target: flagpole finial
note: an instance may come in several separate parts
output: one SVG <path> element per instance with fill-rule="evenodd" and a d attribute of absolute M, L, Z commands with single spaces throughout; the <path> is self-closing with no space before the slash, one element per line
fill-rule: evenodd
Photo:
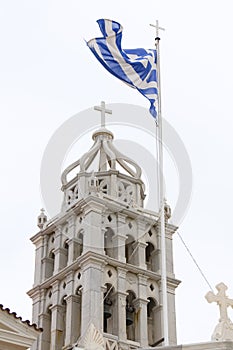
<path fill-rule="evenodd" d="M 150 24 L 150 26 L 154 27 L 156 30 L 156 36 L 155 40 L 158 42 L 160 39 L 159 34 L 160 30 L 166 31 L 165 30 L 165 28 L 159 26 L 159 22 L 160 21 L 156 20 L 156 24 Z"/>

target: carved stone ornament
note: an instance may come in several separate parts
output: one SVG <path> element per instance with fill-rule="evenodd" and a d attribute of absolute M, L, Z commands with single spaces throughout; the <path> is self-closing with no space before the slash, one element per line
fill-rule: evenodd
<path fill-rule="evenodd" d="M 226 296 L 226 290 L 229 288 L 222 282 L 215 286 L 218 291 L 217 295 L 210 291 L 210 292 L 207 293 L 205 297 L 206 299 L 209 303 L 216 302 L 219 307 L 220 315 L 219 323 L 217 325 L 214 330 L 211 340 L 214 341 L 226 341 L 228 340 L 233 341 L 233 324 L 228 316 L 227 311 L 228 306 L 233 308 L 233 299 L 228 298 L 227 294 Z"/>
<path fill-rule="evenodd" d="M 97 330 L 93 324 L 91 324 L 88 330 L 84 339 L 84 349 L 89 350 L 105 350 L 104 341 L 103 335 L 99 332 L 101 331 Z"/>
<path fill-rule="evenodd" d="M 129 278 L 128 276 L 128 281 L 132 286 L 132 284 L 136 284 L 136 281 L 133 275 L 133 278 L 131 275 Z"/>

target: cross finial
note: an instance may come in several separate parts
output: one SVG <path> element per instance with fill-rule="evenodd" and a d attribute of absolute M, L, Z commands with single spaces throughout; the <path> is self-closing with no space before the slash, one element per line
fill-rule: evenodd
<path fill-rule="evenodd" d="M 105 113 L 110 114 L 112 114 L 112 110 L 108 109 L 105 108 L 105 103 L 103 100 L 101 103 L 101 106 L 94 106 L 94 110 L 100 111 L 101 113 L 101 127 L 104 128 L 105 128 Z"/>
<path fill-rule="evenodd" d="M 159 31 L 162 30 L 164 31 L 165 29 L 159 26 L 159 22 L 160 21 L 156 20 L 156 24 L 151 24 L 149 25 L 155 28 L 156 28 L 156 38 L 159 38 Z"/>
<path fill-rule="evenodd" d="M 220 313 L 220 322 L 228 320 L 228 316 L 227 309 L 230 305 L 233 309 L 233 300 L 228 298 L 228 297 L 226 294 L 227 286 L 223 283 L 222 282 L 215 286 L 218 291 L 218 292 L 216 295 L 212 292 L 208 292 L 205 297 L 209 303 L 215 302 L 219 305 Z"/>
<path fill-rule="evenodd" d="M 47 221 L 47 216 L 45 215 L 45 211 L 42 207 L 40 215 L 37 217 L 37 225 L 41 230 L 44 226 L 44 225 Z"/>
<path fill-rule="evenodd" d="M 228 316 L 227 310 L 229 306 L 233 308 L 233 299 L 228 298 L 226 294 L 227 286 L 223 283 L 222 282 L 215 286 L 218 291 L 219 292 L 215 294 L 211 291 L 207 293 L 205 297 L 209 303 L 216 302 L 219 307 L 220 315 L 219 323 L 217 325 L 214 330 L 214 332 L 212 336 L 212 341 L 220 341 L 233 340 L 233 324 Z"/>

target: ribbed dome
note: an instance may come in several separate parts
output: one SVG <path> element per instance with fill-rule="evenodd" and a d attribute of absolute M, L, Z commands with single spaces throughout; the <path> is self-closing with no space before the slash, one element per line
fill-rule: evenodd
<path fill-rule="evenodd" d="M 91 170 L 97 172 L 105 171 L 110 170 L 119 170 L 121 172 L 120 168 L 124 169 L 128 175 L 136 179 L 140 179 L 141 175 L 141 168 L 132 160 L 117 150 L 113 143 L 113 139 L 114 137 L 111 131 L 110 131 L 105 128 L 101 128 L 95 132 L 92 136 L 94 143 L 90 150 L 83 155 L 80 159 L 76 161 L 66 168 L 62 174 L 61 181 L 62 179 L 62 185 L 68 184 L 67 175 L 77 167 L 80 167 L 80 172 L 85 172 L 90 171 L 90 167 L 93 166 Z M 117 168 L 117 164 L 119 165 L 118 169 Z"/>

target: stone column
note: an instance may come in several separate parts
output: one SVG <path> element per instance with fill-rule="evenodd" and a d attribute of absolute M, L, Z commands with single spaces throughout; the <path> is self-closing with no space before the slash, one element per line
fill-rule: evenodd
<path fill-rule="evenodd" d="M 117 268 L 118 276 L 118 289 L 117 296 L 118 326 L 118 334 L 119 342 L 123 342 L 124 344 L 127 340 L 126 325 L 126 300 L 127 294 L 125 288 L 126 290 L 126 275 L 127 271 L 124 269 L 119 267 Z"/>
<path fill-rule="evenodd" d="M 36 245 L 35 257 L 35 261 L 34 280 L 34 286 L 36 286 L 42 282 L 42 259 L 44 255 L 44 242 L 46 238 L 46 236 L 41 236 L 33 243 Z"/>
<path fill-rule="evenodd" d="M 68 250 L 68 254 L 67 265 L 70 265 L 76 259 L 77 255 L 77 242 L 75 237 L 76 231 L 76 215 L 72 214 L 67 220 L 68 224 L 68 230 L 70 239 L 67 240 L 67 243 L 69 247 Z"/>
<path fill-rule="evenodd" d="M 137 315 L 135 327 L 136 342 L 137 341 L 140 343 L 141 347 L 147 347 L 148 345 L 148 339 L 147 320 L 147 305 L 148 301 L 147 299 L 143 299 L 137 298 L 134 302 L 133 304 L 135 308 Z"/>
<path fill-rule="evenodd" d="M 105 206 L 93 200 L 87 204 L 83 210 L 85 217 L 83 221 L 83 227 L 85 232 L 83 242 L 83 254 L 88 251 L 92 251 L 100 254 L 104 254 L 104 232 L 102 228 L 103 224 L 102 223 L 102 214 L 105 208 Z"/>
<path fill-rule="evenodd" d="M 66 302 L 66 323 L 65 342 L 65 346 L 72 345 L 77 339 L 80 334 L 80 328 L 79 330 L 80 322 L 80 314 L 79 310 L 80 302 L 80 297 L 76 295 L 73 295 L 74 281 L 74 272 L 72 271 L 66 275 L 66 289 L 68 296 L 65 298 Z"/>
<path fill-rule="evenodd" d="M 127 236 L 120 234 L 115 234 L 117 235 L 113 236 L 113 240 L 112 238 L 113 244 L 114 252 L 116 252 L 115 257 L 118 261 L 126 263 L 125 252 L 125 242 L 127 238 Z"/>
<path fill-rule="evenodd" d="M 125 244 L 127 237 L 125 234 L 125 228 L 126 220 L 125 215 L 123 215 L 119 212 L 117 215 L 117 231 L 113 239 L 114 247 L 116 247 L 116 250 L 117 254 L 116 259 L 121 262 L 126 262 L 125 251 Z"/>
<path fill-rule="evenodd" d="M 117 195 L 117 175 L 112 173 L 111 176 L 109 189 L 110 193 L 109 194 L 114 197 L 118 196 Z"/>
<path fill-rule="evenodd" d="M 153 334 L 154 336 L 154 341 L 158 341 L 162 339 L 164 336 L 162 331 L 163 313 L 162 305 L 157 305 L 153 310 L 153 324 L 155 325 Z"/>
<path fill-rule="evenodd" d="M 60 269 L 64 267 L 64 261 L 66 257 L 66 252 L 64 248 L 62 246 L 62 228 L 63 227 L 59 226 L 56 231 L 55 234 L 55 247 L 54 252 L 55 256 L 54 269 L 54 274 L 58 273 L 60 270 Z"/>
<path fill-rule="evenodd" d="M 32 322 L 38 324 L 39 319 L 39 315 L 41 311 L 41 294 L 39 290 L 36 291 L 29 295 L 31 297 L 33 301 L 32 302 Z"/>
<path fill-rule="evenodd" d="M 157 265 L 158 265 L 156 261 L 156 260 L 158 256 L 158 252 L 157 250 L 153 250 L 150 255 L 151 257 L 150 264 L 151 262 L 150 270 L 154 272 L 158 271 L 157 270 Z"/>
<path fill-rule="evenodd" d="M 70 237 L 70 239 L 67 239 L 68 249 L 67 265 L 70 265 L 75 259 L 77 255 L 76 253 L 77 251 L 75 235 L 76 231 L 76 217 L 73 213 L 67 220 L 68 226 L 68 237 L 66 238 Z"/>
<path fill-rule="evenodd" d="M 176 345 L 177 343 L 176 324 L 176 320 L 175 301 L 175 290 L 174 286 L 169 286 L 169 284 L 167 289 L 168 301 L 168 313 L 169 317 L 168 321 L 169 331 L 169 344 L 172 345 Z"/>
<path fill-rule="evenodd" d="M 76 342 L 80 334 L 79 326 L 81 322 L 80 317 L 79 309 L 80 305 L 80 300 L 79 296 L 75 295 L 70 295 L 66 297 L 67 308 L 66 313 L 67 314 L 66 321 L 66 329 L 65 346 L 71 345 Z"/>
<path fill-rule="evenodd" d="M 53 275 L 54 271 L 54 260 L 53 258 L 45 257 L 42 260 L 43 276 L 43 280 L 45 280 Z"/>
<path fill-rule="evenodd" d="M 137 342 L 138 340 L 143 348 L 144 347 L 148 346 L 148 339 L 147 318 L 147 302 L 148 304 L 147 295 L 147 277 L 141 274 L 138 274 L 138 298 L 135 302 L 135 307 L 138 313 L 138 325 L 136 334 L 137 338 Z"/>
<path fill-rule="evenodd" d="M 142 222 L 140 218 L 141 217 L 137 218 L 137 236 L 138 234 L 137 241 L 137 250 L 134 258 L 137 265 L 144 269 L 147 269 L 146 262 L 146 257 L 145 250 L 147 245 L 146 243 L 142 241 L 143 236 L 144 236 L 146 231 L 145 227 L 145 223 L 143 220 Z"/>
<path fill-rule="evenodd" d="M 103 263 L 102 259 L 98 259 L 90 255 L 83 259 L 80 263 L 82 271 L 83 280 L 84 282 L 82 292 L 82 308 L 81 315 L 82 313 L 81 334 L 82 339 L 85 336 L 86 332 L 92 322 L 99 331 L 103 331 L 103 293 L 101 289 L 103 268 Z"/>
<path fill-rule="evenodd" d="M 158 249 L 153 252 L 152 253 L 152 262 L 154 269 L 153 271 L 157 273 L 160 271 L 160 251 L 161 253 L 160 249 Z"/>
<path fill-rule="evenodd" d="M 73 238 L 74 236 L 75 238 L 76 228 L 76 214 L 75 216 L 74 214 L 70 216 L 67 220 L 68 223 L 69 237 Z"/>
<path fill-rule="evenodd" d="M 61 349 L 63 345 L 64 325 L 64 308 L 65 306 L 59 304 L 59 287 L 60 281 L 58 280 L 53 283 L 52 287 L 53 297 L 53 304 L 51 307 L 51 346 L 50 350 L 61 350 Z"/>
<path fill-rule="evenodd" d="M 125 342 L 127 341 L 126 324 L 126 301 L 127 293 L 122 292 L 118 292 L 117 295 L 118 316 L 118 334 L 119 342 Z"/>
<path fill-rule="evenodd" d="M 84 195 L 86 192 L 86 177 L 84 172 L 81 172 L 80 175 L 78 183 L 78 191 L 80 198 L 84 197 Z"/>
<path fill-rule="evenodd" d="M 138 206 L 143 207 L 143 200 L 145 199 L 146 195 L 142 193 L 142 189 L 141 185 L 137 184 L 136 185 L 136 202 Z"/>
<path fill-rule="evenodd" d="M 67 297 L 65 298 L 66 304 L 66 324 L 65 329 L 66 327 L 65 338 L 65 346 L 72 344 L 74 342 L 71 340 L 72 336 L 72 329 L 74 325 L 73 312 L 72 308 L 73 304 L 72 301 L 74 281 L 74 273 L 75 272 L 71 271 L 66 275 L 66 289 Z"/>
<path fill-rule="evenodd" d="M 79 240 L 76 238 L 72 238 L 67 241 L 69 247 L 68 252 L 68 261 L 67 265 L 68 265 L 72 264 L 74 260 L 78 257 L 78 252 L 80 248 Z"/>
<path fill-rule="evenodd" d="M 53 274 L 54 264 L 54 260 L 50 258 L 49 259 L 48 244 L 49 236 L 47 235 L 46 234 L 43 238 L 43 252 L 41 261 L 42 269 L 41 282 L 48 278 L 49 277 Z M 35 272 L 37 271 L 37 267 L 36 266 Z M 37 266 L 37 261 L 36 264 Z"/>
<path fill-rule="evenodd" d="M 112 313 L 112 317 L 108 320 L 108 324 L 110 327 L 109 326 L 110 332 L 108 332 L 114 335 L 118 335 L 118 307 L 117 292 L 113 292 L 115 293 L 110 294 L 112 303 L 113 303 L 111 307 Z"/>
<path fill-rule="evenodd" d="M 55 263 L 54 274 L 58 273 L 61 269 L 67 266 L 67 253 L 68 255 L 67 249 L 66 249 L 62 247 L 61 248 L 57 248 L 54 250 L 55 258 Z"/>
<path fill-rule="evenodd" d="M 40 313 L 41 307 L 41 294 L 40 290 L 35 290 L 37 291 L 33 291 L 33 293 L 30 293 L 30 297 L 31 297 L 33 302 L 32 311 L 32 322 L 36 324 L 40 327 L 41 327 Z M 42 350 L 38 348 L 38 344 L 40 344 L 40 340 L 42 336 L 42 333 L 40 333 L 39 336 L 35 342 L 34 342 L 32 347 L 31 350 Z"/>
<path fill-rule="evenodd" d="M 64 308 L 65 306 L 56 304 L 58 305 L 53 305 L 51 308 L 52 315 L 51 330 L 51 346 L 50 350 L 61 350 L 63 346 L 64 332 L 65 334 L 64 323 L 64 318 L 63 320 L 64 314 Z"/>
<path fill-rule="evenodd" d="M 139 240 L 136 244 L 137 244 L 136 252 L 134 257 L 135 261 L 135 264 L 139 266 L 140 268 L 147 269 L 146 263 L 145 250 L 147 245 L 148 244 Z"/>
<path fill-rule="evenodd" d="M 37 350 L 50 350 L 51 332 L 51 314 L 45 313 L 41 313 L 39 316 L 39 320 L 40 327 L 44 328 L 43 329 L 43 331 L 40 335 L 39 347 L 38 348 L 36 347 Z"/>

